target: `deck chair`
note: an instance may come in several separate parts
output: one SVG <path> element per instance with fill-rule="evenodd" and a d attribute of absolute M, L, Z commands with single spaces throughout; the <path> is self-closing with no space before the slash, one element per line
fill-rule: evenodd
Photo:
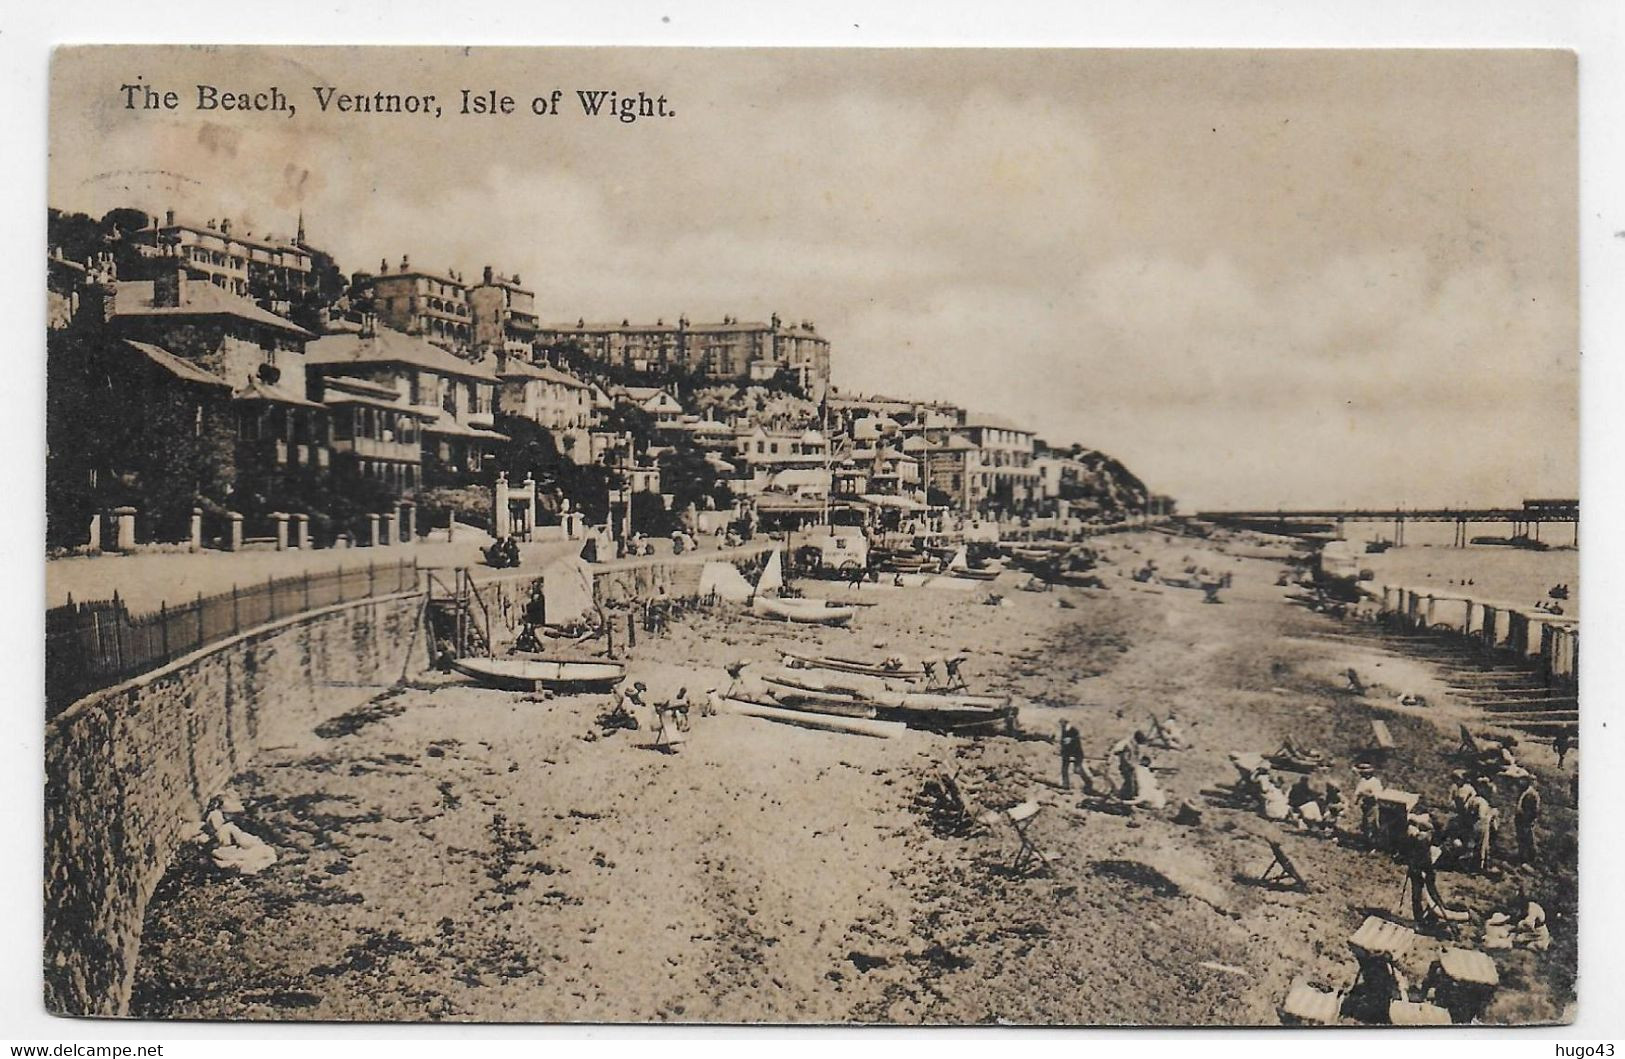
<path fill-rule="evenodd" d="M 937 808 L 942 827 L 954 834 L 963 835 L 975 829 L 977 822 L 972 816 L 954 777 L 945 772 L 938 774 L 938 786 L 939 794 Z"/>
<path fill-rule="evenodd" d="M 963 656 L 956 656 L 945 659 L 945 677 L 944 690 L 951 692 L 956 691 L 964 691 L 968 689 L 967 683 L 961 672 L 961 667 L 967 659 Z"/>
<path fill-rule="evenodd" d="M 1342 998 L 1339 993 L 1314 988 L 1300 976 L 1293 980 L 1288 994 L 1278 1009 L 1283 1025 L 1334 1025 L 1338 1021 Z"/>
<path fill-rule="evenodd" d="M 1346 670 L 1345 676 L 1346 682 L 1346 690 L 1358 696 L 1363 696 L 1367 695 L 1369 688 L 1361 679 L 1355 669 L 1351 667 Z"/>
<path fill-rule="evenodd" d="M 1389 1024 L 1396 1026 L 1418 1026 L 1451 1025 L 1453 1020 L 1448 1010 L 1430 1003 L 1395 1000 L 1389 1004 Z"/>
<path fill-rule="evenodd" d="M 1265 885 L 1296 889 L 1304 893 L 1312 892 L 1307 880 L 1278 841 L 1268 840 L 1274 858 L 1259 877 L 1259 882 Z"/>
<path fill-rule="evenodd" d="M 1039 802 L 1027 801 L 1009 808 L 986 813 L 980 818 L 983 823 L 994 826 L 1001 820 L 1005 821 L 1014 832 L 1019 844 L 1016 852 L 1007 867 L 1013 875 L 1024 875 L 1036 870 L 1051 871 L 1050 855 L 1036 846 L 1028 832 L 1033 822 L 1043 807 Z"/>
<path fill-rule="evenodd" d="M 1385 754 L 1394 750 L 1395 744 L 1385 720 L 1373 718 L 1370 722 L 1373 739 L 1370 750 L 1378 753 Z"/>

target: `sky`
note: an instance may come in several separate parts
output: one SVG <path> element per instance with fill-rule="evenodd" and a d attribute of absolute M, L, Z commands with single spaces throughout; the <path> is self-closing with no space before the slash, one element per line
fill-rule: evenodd
<path fill-rule="evenodd" d="M 58 51 L 53 64 L 49 204 L 96 214 L 125 205 L 202 220 L 230 216 L 240 231 L 291 233 L 302 210 L 308 237 L 354 271 L 409 254 L 414 265 L 476 276 L 485 264 L 523 278 L 544 320 L 810 319 L 831 342 L 834 383 L 843 391 L 943 399 L 1022 421 L 1054 444 L 1079 442 L 1114 455 L 1184 509 L 1345 505 L 1483 505 L 1578 493 L 1577 111 L 1574 57 L 1559 51 L 1220 51 L 213 49 L 139 47 Z M 441 116 L 321 113 L 312 87 L 437 95 Z M 626 123 L 580 113 L 577 90 L 664 96 L 673 115 Z M 278 86 L 297 112 L 198 112 L 196 84 L 252 93 Z M 129 110 L 120 86 L 139 82 L 178 92 L 177 110 Z M 514 96 L 513 115 L 456 114 L 462 88 Z M 532 115 L 530 99 L 563 90 L 559 114 Z"/>

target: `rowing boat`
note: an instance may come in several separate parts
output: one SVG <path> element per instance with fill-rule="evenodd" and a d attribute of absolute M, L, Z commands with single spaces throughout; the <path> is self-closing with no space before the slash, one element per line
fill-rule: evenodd
<path fill-rule="evenodd" d="M 923 679 L 925 673 L 923 667 L 901 666 L 890 666 L 886 663 L 873 663 L 835 656 L 813 656 L 782 649 L 778 652 L 784 657 L 786 665 L 791 668 L 815 668 L 890 679 L 910 680 Z"/>
<path fill-rule="evenodd" d="M 549 659 L 532 656 L 528 658 L 465 658 L 452 660 L 453 669 L 486 685 L 506 689 L 533 690 L 542 686 L 602 686 L 616 683 L 624 678 L 625 670 L 622 664 L 610 661 Z"/>
<path fill-rule="evenodd" d="M 784 708 L 737 698 L 729 697 L 723 700 L 723 706 L 731 712 L 806 728 L 863 735 L 878 738 L 891 738 L 905 731 L 906 725 L 896 722 L 881 721 L 856 717 L 834 716 L 822 713 Z"/>
<path fill-rule="evenodd" d="M 757 595 L 752 602 L 752 612 L 759 617 L 802 624 L 845 625 L 857 614 L 856 608 L 851 606 L 831 606 L 820 600 L 796 599 L 779 599 Z"/>
<path fill-rule="evenodd" d="M 822 683 L 805 682 L 781 675 L 761 677 L 774 700 L 788 707 L 836 712 L 851 716 L 867 716 L 904 721 L 916 727 L 939 728 L 973 727 L 1003 722 L 1014 723 L 1015 708 L 1008 697 L 951 692 L 911 691 L 904 692 L 846 685 L 833 681 Z"/>

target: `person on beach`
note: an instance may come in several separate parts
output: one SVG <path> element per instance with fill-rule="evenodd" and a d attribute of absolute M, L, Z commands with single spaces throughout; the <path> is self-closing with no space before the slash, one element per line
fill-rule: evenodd
<path fill-rule="evenodd" d="M 1126 800 L 1132 800 L 1135 796 L 1135 766 L 1146 740 L 1144 733 L 1137 730 L 1130 735 L 1123 737 L 1108 750 L 1108 757 L 1115 760 L 1121 786 L 1121 797 Z"/>
<path fill-rule="evenodd" d="M 1466 851 L 1472 859 L 1480 873 L 1487 871 L 1498 813 L 1482 795 L 1477 793 L 1465 803 L 1464 808 L 1471 831 L 1471 844 Z"/>
<path fill-rule="evenodd" d="M 1520 781 L 1521 789 L 1515 807 L 1514 818 L 1521 864 L 1534 865 L 1538 855 L 1537 841 L 1534 829 L 1540 815 L 1541 799 L 1533 777 L 1526 775 Z"/>
<path fill-rule="evenodd" d="M 1553 744 L 1557 759 L 1557 769 L 1563 769 L 1566 756 L 1572 748 L 1573 742 L 1572 734 L 1566 730 L 1562 730 L 1555 736 Z"/>
<path fill-rule="evenodd" d="M 1133 770 L 1134 793 L 1129 803 L 1153 809 L 1166 808 L 1167 798 L 1153 774 L 1151 758 L 1146 755 L 1142 755 Z"/>
<path fill-rule="evenodd" d="M 1355 764 L 1357 779 L 1353 794 L 1355 806 L 1361 817 L 1361 834 L 1367 845 L 1374 847 L 1379 832 L 1377 795 L 1385 789 L 1382 780 L 1376 775 L 1375 768 L 1370 762 L 1361 761 Z"/>
<path fill-rule="evenodd" d="M 1301 774 L 1287 793 L 1287 799 L 1290 808 L 1301 812 L 1303 805 L 1317 804 L 1319 799 L 1311 784 L 1309 774 Z"/>
<path fill-rule="evenodd" d="M 1333 833 L 1339 827 L 1347 809 L 1340 784 L 1334 779 L 1328 779 L 1326 783 L 1326 792 L 1321 807 L 1321 828 Z"/>
<path fill-rule="evenodd" d="M 1470 781 L 1467 770 L 1457 769 L 1452 771 L 1451 778 L 1455 782 L 1451 792 L 1453 805 L 1459 812 L 1469 799 L 1477 794 L 1476 789 Z"/>
<path fill-rule="evenodd" d="M 1429 932 L 1437 929 L 1440 924 L 1464 921 L 1468 915 L 1467 911 L 1447 905 L 1438 890 L 1435 864 L 1440 852 L 1435 845 L 1431 817 L 1418 806 L 1407 817 L 1406 837 L 1402 855 L 1407 871 L 1407 880 L 1410 886 L 1413 921 L 1418 931 Z"/>
<path fill-rule="evenodd" d="M 1551 939 L 1544 908 L 1531 897 L 1529 881 L 1520 874 L 1517 883 L 1515 899 L 1503 910 L 1495 912 L 1485 921 L 1483 946 L 1487 950 L 1507 950 L 1516 946 L 1544 952 L 1550 947 Z"/>
<path fill-rule="evenodd" d="M 1188 749 L 1190 745 L 1174 711 L 1169 711 L 1166 720 L 1159 720 L 1152 716 L 1153 736 L 1157 743 L 1168 749 L 1181 750 Z"/>
<path fill-rule="evenodd" d="M 1086 764 L 1080 733 L 1076 727 L 1063 720 L 1060 724 L 1061 785 L 1063 789 L 1071 791 L 1071 771 L 1075 770 L 1082 781 L 1085 793 L 1095 794 L 1098 781 Z"/>

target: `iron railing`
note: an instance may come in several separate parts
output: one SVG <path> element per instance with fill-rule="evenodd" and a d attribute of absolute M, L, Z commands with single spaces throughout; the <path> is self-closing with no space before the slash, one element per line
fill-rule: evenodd
<path fill-rule="evenodd" d="M 274 621 L 340 603 L 413 590 L 419 585 L 416 560 L 403 560 L 395 563 L 359 565 L 235 586 L 230 591 L 174 604 L 162 603 L 157 611 L 132 614 L 116 593 L 111 599 L 69 603 L 46 611 L 46 697 L 48 718 L 87 694 L 117 684 L 201 648 Z"/>

